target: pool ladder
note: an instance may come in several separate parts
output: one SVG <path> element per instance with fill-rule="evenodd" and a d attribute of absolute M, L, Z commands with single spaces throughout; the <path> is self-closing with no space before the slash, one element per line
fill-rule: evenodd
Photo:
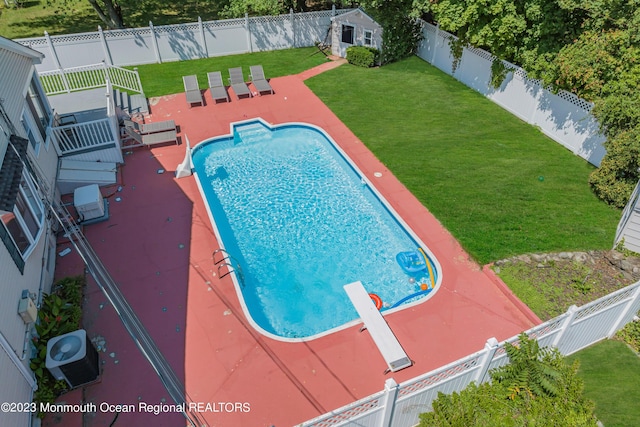
<path fill-rule="evenodd" d="M 236 272 L 236 277 L 239 281 L 242 288 L 244 288 L 244 275 L 241 267 L 239 262 L 228 253 L 225 249 L 219 248 L 212 253 L 212 257 L 214 264 L 218 266 L 217 270 L 219 278 L 221 279 L 228 275 L 232 272 Z M 222 253 L 222 258 L 216 262 L 215 258 L 217 253 Z M 227 271 L 222 274 L 220 272 L 221 268 L 227 266 Z M 235 261 L 235 266 L 234 264 L 232 261 Z"/>

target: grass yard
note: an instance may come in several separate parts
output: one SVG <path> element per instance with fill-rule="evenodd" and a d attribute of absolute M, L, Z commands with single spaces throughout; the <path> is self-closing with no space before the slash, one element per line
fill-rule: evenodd
<path fill-rule="evenodd" d="M 274 51 L 267 51 L 186 61 L 174 62 L 163 64 L 152 64 L 137 66 L 146 97 L 151 97 L 184 92 L 182 76 L 196 74 L 199 82 L 200 88 L 204 89 L 208 87 L 207 72 L 216 71 L 221 71 L 224 83 L 228 85 L 228 69 L 242 66 L 245 77 L 248 81 L 249 68 L 251 65 L 262 64 L 267 79 L 280 76 L 295 74 L 326 62 L 326 58 L 314 47 L 309 48 L 289 49 Z"/>
<path fill-rule="evenodd" d="M 96 31 L 100 21 L 98 17 L 86 0 L 68 0 L 66 10 L 59 10 L 54 6 L 46 6 L 46 1 L 31 0 L 23 2 L 21 7 L 7 7 L 4 2 L 0 2 L 0 35 L 9 39 L 33 37 L 42 37 L 45 30 L 51 35 L 60 34 Z"/>
<path fill-rule="evenodd" d="M 478 262 L 483 264 L 518 254 L 567 250 L 611 249 L 620 212 L 599 201 L 589 189 L 587 178 L 594 167 L 482 96 L 417 57 L 413 57 L 384 67 L 368 69 L 346 65 L 307 80 L 307 84 L 440 221 Z"/>
<path fill-rule="evenodd" d="M 580 360 L 580 369 L 578 374 L 585 382 L 585 395 L 596 403 L 595 413 L 606 427 L 640 426 L 640 412 L 638 404 L 640 400 L 640 358 L 621 341 L 608 340 L 592 346 L 568 357 L 568 361 Z"/>
<path fill-rule="evenodd" d="M 17 1 L 21 6 L 13 6 L 13 0 L 8 0 L 12 7 L 7 7 L 4 2 L 0 2 L 0 35 L 12 39 L 16 38 L 41 37 L 45 30 L 51 35 L 67 34 L 95 31 L 99 25 L 106 29 L 87 0 L 39 0 Z M 140 27 L 147 26 L 150 20 L 155 25 L 162 25 L 193 22 L 197 22 L 198 15 L 204 21 L 217 19 L 219 11 L 224 7 L 227 1 L 192 0 L 176 1 L 156 0 L 144 0 L 132 2 L 121 2 L 124 22 L 127 27 Z"/>

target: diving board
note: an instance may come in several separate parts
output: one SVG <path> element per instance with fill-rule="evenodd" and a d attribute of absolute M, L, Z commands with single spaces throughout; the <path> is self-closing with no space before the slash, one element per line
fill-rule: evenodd
<path fill-rule="evenodd" d="M 372 300 L 360 281 L 344 285 L 344 289 L 364 324 L 363 329 L 368 329 L 371 336 L 386 362 L 389 368 L 384 372 L 395 372 L 405 368 L 411 366 L 413 362 L 409 358 L 380 312 L 376 307 Z"/>

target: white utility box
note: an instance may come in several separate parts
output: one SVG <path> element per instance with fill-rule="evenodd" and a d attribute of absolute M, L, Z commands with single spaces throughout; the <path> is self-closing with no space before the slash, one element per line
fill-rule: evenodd
<path fill-rule="evenodd" d="M 96 184 L 81 187 L 74 189 L 74 205 L 81 222 L 105 216 L 105 205 L 99 186 Z"/>
<path fill-rule="evenodd" d="M 33 301 L 30 297 L 25 297 L 20 299 L 18 309 L 18 313 L 21 317 L 25 324 L 27 324 L 35 322 L 37 318 L 37 308 Z"/>

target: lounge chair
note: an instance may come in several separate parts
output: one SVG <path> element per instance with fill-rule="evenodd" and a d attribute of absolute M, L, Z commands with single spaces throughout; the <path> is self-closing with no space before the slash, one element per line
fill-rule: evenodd
<path fill-rule="evenodd" d="M 250 77 L 252 82 L 258 93 L 262 94 L 264 92 L 269 92 L 272 94 L 274 93 L 273 89 L 265 77 L 263 69 L 261 65 L 250 66 Z"/>
<path fill-rule="evenodd" d="M 238 99 L 242 96 L 246 96 L 251 97 L 252 95 L 246 83 L 245 83 L 241 67 L 229 69 L 229 80 L 230 84 L 233 89 L 235 94 Z"/>
<path fill-rule="evenodd" d="M 214 101 L 225 99 L 228 103 L 230 100 L 227 91 L 223 83 L 222 76 L 218 70 L 214 72 L 210 72 L 207 74 L 210 91 Z"/>
<path fill-rule="evenodd" d="M 126 139 L 131 139 L 136 142 L 131 145 L 127 145 L 126 148 L 131 148 L 141 146 L 149 146 L 171 142 L 177 144 L 177 135 L 176 130 L 172 130 L 142 135 L 136 132 L 133 128 L 125 127 L 125 132 L 129 138 Z"/>
<path fill-rule="evenodd" d="M 176 125 L 174 120 L 170 120 L 162 121 L 151 123 L 143 124 L 139 123 L 129 120 L 124 120 L 125 127 L 131 128 L 138 132 L 139 134 L 143 135 L 174 130 L 176 130 Z"/>
<path fill-rule="evenodd" d="M 183 76 L 183 80 L 184 86 L 187 102 L 191 108 L 192 104 L 198 104 L 204 105 L 204 103 L 201 91 L 200 91 L 196 75 L 192 75 L 188 76 Z"/>

